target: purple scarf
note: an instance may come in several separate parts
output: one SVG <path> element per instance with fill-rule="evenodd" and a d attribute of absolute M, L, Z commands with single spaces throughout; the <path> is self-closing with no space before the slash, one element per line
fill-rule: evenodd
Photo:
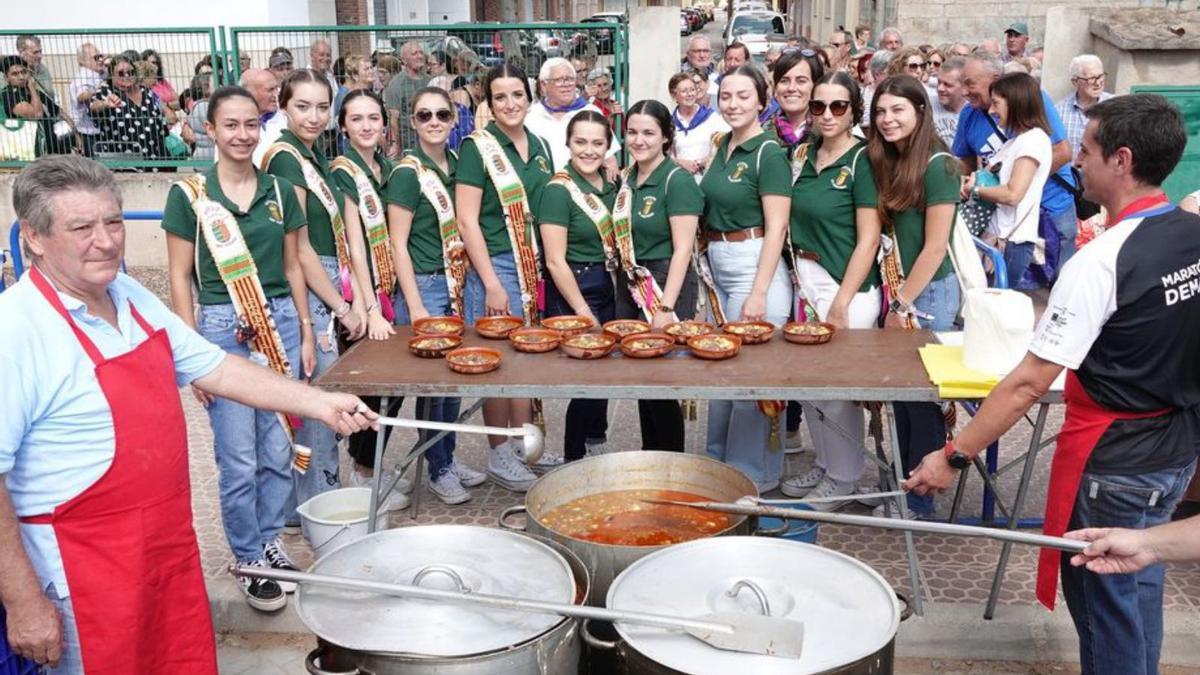
<path fill-rule="evenodd" d="M 672 116 L 675 128 L 686 134 L 703 124 L 714 112 L 709 106 L 700 105 L 689 123 L 685 125 L 680 118 L 678 112 L 678 107 L 673 111 Z"/>
<path fill-rule="evenodd" d="M 547 111 L 554 113 L 562 113 L 575 111 L 585 107 L 588 103 L 584 97 L 578 96 L 573 102 L 565 106 L 560 107 L 549 104 L 548 99 L 543 98 L 541 102 Z"/>
<path fill-rule="evenodd" d="M 798 145 L 808 138 L 810 128 L 807 121 L 797 128 L 790 122 L 785 114 L 781 111 L 775 118 L 775 125 L 778 137 L 783 143 L 789 147 L 794 147 Z"/>

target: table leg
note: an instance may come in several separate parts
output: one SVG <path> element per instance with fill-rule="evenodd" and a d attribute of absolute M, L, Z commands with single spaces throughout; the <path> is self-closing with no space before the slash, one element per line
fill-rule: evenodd
<path fill-rule="evenodd" d="M 956 522 L 962 501 L 965 495 L 966 482 L 969 476 L 969 471 L 962 471 L 960 473 L 952 504 L 950 513 L 948 518 L 948 522 L 952 523 Z"/>
<path fill-rule="evenodd" d="M 406 471 L 409 466 L 415 463 L 414 486 L 409 509 L 411 518 L 416 519 L 419 515 L 421 498 L 419 481 L 425 470 L 425 452 L 447 435 L 450 431 L 439 431 L 419 445 L 403 459 L 397 478 Z M 455 423 L 463 423 L 478 411 L 482 406 L 485 399 L 480 398 L 465 410 L 461 411 Z"/>
<path fill-rule="evenodd" d="M 923 599 L 920 578 L 920 569 L 912 531 L 905 531 L 904 536 L 912 594 L 911 599 L 914 611 L 919 616 L 923 616 Z M 900 453 L 899 436 L 895 420 L 894 403 L 888 402 L 888 413 L 889 434 L 892 450 L 892 466 L 897 487 L 904 482 L 903 469 L 903 461 Z M 894 497 L 899 514 L 904 514 L 906 495 L 902 494 Z"/>
<path fill-rule="evenodd" d="M 1007 529 L 1016 529 L 1021 511 L 1026 497 L 1038 454 L 1042 444 L 1041 440 L 1049 407 L 1048 403 L 1040 403 L 1025 463 L 1015 499 L 1010 511 Z M 1002 545 L 1001 555 L 996 569 L 983 618 L 989 620 L 993 618 L 999 594 L 1011 552 L 1012 543 L 1006 542 Z"/>
<path fill-rule="evenodd" d="M 387 494 L 381 496 L 382 476 L 382 467 L 386 438 L 385 429 L 381 426 L 377 433 L 374 461 L 374 469 L 369 504 L 368 533 L 376 532 L 377 520 L 376 516 L 381 500 L 386 498 Z M 388 397 L 384 396 L 380 400 L 379 416 L 383 417 L 388 415 Z"/>

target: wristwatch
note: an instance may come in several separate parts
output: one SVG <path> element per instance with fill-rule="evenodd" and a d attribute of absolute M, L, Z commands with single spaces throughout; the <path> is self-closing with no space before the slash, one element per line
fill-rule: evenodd
<path fill-rule="evenodd" d="M 952 469 L 963 470 L 970 466 L 971 460 L 968 456 L 957 450 L 952 440 L 946 442 L 946 444 L 943 449 L 944 455 Z"/>
<path fill-rule="evenodd" d="M 657 312 L 670 313 L 675 312 L 673 306 L 668 305 L 660 303 L 657 308 Z"/>
<path fill-rule="evenodd" d="M 897 296 L 893 295 L 890 300 L 889 305 L 889 310 L 894 313 L 900 316 L 910 316 L 913 312 L 912 306 L 906 303 Z"/>

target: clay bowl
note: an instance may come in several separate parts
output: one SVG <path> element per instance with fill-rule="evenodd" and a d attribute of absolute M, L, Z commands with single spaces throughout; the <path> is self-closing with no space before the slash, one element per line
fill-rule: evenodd
<path fill-rule="evenodd" d="M 415 355 L 422 358 L 443 358 L 448 351 L 460 347 L 462 343 L 462 337 L 455 335 L 415 335 L 408 340 L 408 348 Z"/>
<path fill-rule="evenodd" d="M 814 345 L 828 343 L 836 331 L 836 326 L 826 322 L 788 322 L 783 328 L 783 336 L 788 342 L 805 345 Z"/>
<path fill-rule="evenodd" d="M 413 322 L 414 333 L 421 335 L 451 335 L 460 336 L 464 333 L 465 325 L 461 318 L 453 316 L 432 316 L 419 319 Z"/>
<path fill-rule="evenodd" d="M 560 345 L 560 349 L 572 358 L 583 359 L 597 359 L 607 356 L 617 344 L 617 340 L 613 336 L 602 333 L 583 333 L 564 337 Z"/>
<path fill-rule="evenodd" d="M 510 332 L 524 325 L 524 321 L 521 317 L 509 315 L 480 317 L 475 323 L 475 331 L 482 337 L 489 339 L 506 339 Z"/>
<path fill-rule="evenodd" d="M 565 337 L 580 334 L 591 330 L 595 325 L 594 320 L 589 317 L 578 315 L 564 315 L 562 316 L 552 317 L 543 319 L 541 323 L 545 328 L 557 331 Z"/>
<path fill-rule="evenodd" d="M 736 335 L 715 334 L 695 336 L 688 340 L 688 346 L 694 356 L 698 358 L 710 360 L 721 360 L 730 358 L 738 354 L 742 343 L 741 339 Z"/>
<path fill-rule="evenodd" d="M 773 323 L 765 321 L 737 321 L 724 324 L 723 329 L 726 334 L 735 335 L 741 339 L 742 344 L 751 345 L 766 343 L 772 338 L 776 328 Z"/>
<path fill-rule="evenodd" d="M 672 336 L 661 333 L 643 333 L 629 335 L 621 340 L 620 348 L 623 354 L 632 358 L 652 358 L 661 356 L 669 352 L 674 348 L 675 342 Z"/>
<path fill-rule="evenodd" d="M 644 321 L 635 319 L 617 319 L 603 324 L 603 329 L 604 333 L 611 335 L 619 340 L 631 335 L 650 332 L 651 328 L 650 324 Z"/>
<path fill-rule="evenodd" d="M 514 350 L 529 353 L 542 353 L 551 351 L 557 348 L 562 338 L 558 332 L 549 329 L 533 327 L 523 327 L 511 331 L 508 335 L 509 341 Z"/>
<path fill-rule="evenodd" d="M 463 374 L 478 374 L 490 372 L 498 368 L 501 360 L 501 354 L 495 349 L 483 347 L 465 347 L 450 351 L 446 355 L 446 361 L 451 370 Z"/>
<path fill-rule="evenodd" d="M 715 332 L 716 328 L 713 324 L 705 322 L 688 320 L 668 324 L 664 329 L 665 333 L 674 337 L 677 344 L 686 345 L 691 337 L 709 334 Z"/>

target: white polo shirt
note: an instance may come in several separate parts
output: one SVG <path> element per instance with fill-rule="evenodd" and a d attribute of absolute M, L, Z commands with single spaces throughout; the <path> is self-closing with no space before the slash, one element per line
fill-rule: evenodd
<path fill-rule="evenodd" d="M 586 110 L 601 112 L 595 105 L 588 104 L 577 110 L 563 114 L 562 118 L 557 118 L 539 101 L 531 106 L 524 123 L 529 129 L 546 141 L 551 151 L 555 172 L 563 170 L 570 158 L 567 142 L 567 127 L 573 117 Z M 613 142 L 605 157 L 614 157 L 620 150 L 620 142 L 614 137 Z"/>
<path fill-rule="evenodd" d="M 0 373 L 4 373 L 0 394 L 0 471 L 19 518 L 49 513 L 99 480 L 111 464 L 116 448 L 110 408 L 95 376 L 95 366 L 62 316 L 49 304 L 27 275 L 0 295 L 0 353 Z M 143 286 L 123 273 L 107 289 L 117 308 L 118 329 L 88 313 L 84 302 L 63 293 L 58 294 L 67 311 L 104 357 L 111 358 L 129 352 L 148 337 L 133 318 L 129 308 L 131 301 L 150 326 L 167 330 L 176 366 L 176 385 L 184 386 L 216 369 L 226 354 L 194 331 Z M 51 525 L 20 524 L 23 543 L 44 589 L 53 583 L 60 598 L 69 594 L 56 540 Z"/>

